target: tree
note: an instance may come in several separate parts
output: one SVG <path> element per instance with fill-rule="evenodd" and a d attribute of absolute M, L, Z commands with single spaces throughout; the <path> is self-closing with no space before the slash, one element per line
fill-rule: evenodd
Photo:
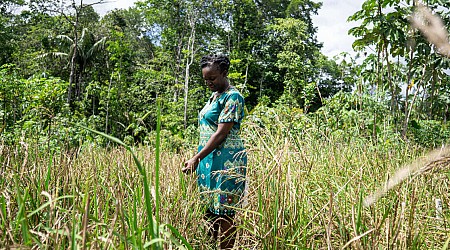
<path fill-rule="evenodd" d="M 14 25 L 13 21 L 14 17 L 13 11 L 17 8 L 24 5 L 26 1 L 20 0 L 4 0 L 0 2 L 0 66 L 7 63 L 11 63 L 11 57 L 14 52 L 16 48 L 14 46 L 14 42 L 13 42 L 16 38 L 14 34 Z"/>
<path fill-rule="evenodd" d="M 410 118 L 413 114 L 417 115 L 424 114 L 424 107 L 432 107 L 436 94 L 436 85 L 442 77 L 442 71 L 446 66 L 445 60 L 434 53 L 434 48 L 409 25 L 408 19 L 415 7 L 414 1 L 388 0 L 368 0 L 363 3 L 362 9 L 350 17 L 352 21 L 361 20 L 363 24 L 350 30 L 349 33 L 359 38 L 353 43 L 354 49 L 361 50 L 374 46 L 375 55 L 366 58 L 366 65 L 371 65 L 363 75 L 368 75 L 369 71 L 376 75 L 376 79 L 372 77 L 366 78 L 367 84 L 375 83 L 378 99 L 383 101 L 386 89 L 390 100 L 390 107 L 391 113 L 396 120 L 403 119 L 402 134 L 406 136 Z M 448 8 L 448 4 L 437 1 L 427 1 L 432 9 Z M 428 117 L 433 117 L 431 109 L 428 109 Z M 405 94 L 400 93 L 404 90 Z M 404 101 L 401 100 L 404 95 Z"/>
<path fill-rule="evenodd" d="M 102 37 L 96 41 L 94 35 L 85 28 L 81 33 L 80 36 L 76 36 L 72 38 L 66 35 L 59 35 L 55 38 L 60 41 L 61 47 L 65 49 L 65 52 L 61 51 L 45 53 L 41 57 L 46 57 L 61 58 L 69 62 L 71 79 L 75 79 L 75 88 L 69 87 L 68 93 L 74 93 L 75 98 L 79 101 L 83 92 L 85 85 L 83 77 L 86 69 L 90 65 L 97 54 L 104 49 L 106 37 Z M 72 85 L 70 81 L 68 85 Z"/>
<path fill-rule="evenodd" d="M 45 12 L 56 13 L 64 17 L 71 27 L 72 36 L 66 36 L 71 38 L 73 44 L 69 64 L 70 69 L 69 84 L 67 95 L 67 101 L 71 107 L 72 105 L 74 95 L 78 101 L 82 90 L 82 84 L 80 81 L 80 75 L 77 75 L 77 70 L 82 73 L 84 69 L 76 69 L 80 64 L 77 60 L 86 56 L 87 55 L 78 55 L 80 46 L 77 43 L 89 40 L 84 38 L 86 26 L 91 23 L 97 23 L 99 16 L 94 11 L 92 6 L 102 4 L 104 0 L 99 0 L 95 2 L 87 4 L 84 4 L 82 0 L 78 4 L 76 0 L 72 0 L 70 4 L 60 7 L 52 1 L 42 1 L 38 0 L 31 2 L 33 6 L 44 9 Z M 78 36 L 82 36 L 83 40 Z"/>

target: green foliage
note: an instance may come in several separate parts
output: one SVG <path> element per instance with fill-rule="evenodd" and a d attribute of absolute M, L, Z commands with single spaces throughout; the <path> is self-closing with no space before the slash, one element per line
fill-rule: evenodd
<path fill-rule="evenodd" d="M 385 104 L 379 102 L 370 95 L 364 95 L 360 96 L 355 94 L 340 92 L 331 98 L 325 101 L 325 105 L 316 113 L 329 117 L 328 120 L 332 122 L 328 124 L 333 128 L 340 129 L 344 129 L 347 127 L 352 127 L 358 125 L 357 123 L 354 123 L 350 120 L 346 120 L 345 117 L 351 118 L 351 113 L 357 112 L 361 117 L 361 118 L 371 120 L 373 116 L 383 117 L 388 111 L 388 106 Z M 364 123 L 364 120 L 360 121 Z"/>
<path fill-rule="evenodd" d="M 18 120 L 19 120 L 22 112 L 22 108 L 19 101 L 23 98 L 23 92 L 24 86 L 23 82 L 19 80 L 17 74 L 17 70 L 14 65 L 7 64 L 0 67 L 0 96 L 2 123 L 11 126 Z"/>
<path fill-rule="evenodd" d="M 161 99 L 163 137 L 171 146 L 166 149 L 177 151 L 195 142 L 197 114 L 209 96 L 201 78 L 198 62 L 202 55 L 212 53 L 226 53 L 232 61 L 229 76 L 230 82 L 244 94 L 248 111 L 255 113 L 263 107 L 309 118 L 314 123 L 298 126 L 315 126 L 339 133 L 355 134 L 374 139 L 387 132 L 393 138 L 401 133 L 403 141 L 408 139 L 431 147 L 434 136 L 412 130 L 411 121 L 427 124 L 426 120 L 442 121 L 444 127 L 449 116 L 448 77 L 445 71 L 450 61 L 434 53 L 431 45 L 419 34 L 410 30 L 407 17 L 414 9 L 411 1 L 385 0 L 381 1 L 369 0 L 349 20 L 361 21 L 361 25 L 349 31 L 356 37 L 355 46 L 365 58 L 354 57 L 344 54 L 331 60 L 320 52 L 321 45 L 316 38 L 316 29 L 311 18 L 322 5 L 311 1 L 276 1 L 260 2 L 241 0 L 237 2 L 209 1 L 181 1 L 177 2 L 148 0 L 136 3 L 131 9 L 111 11 L 101 18 L 90 5 L 75 5 L 57 9 L 54 1 L 31 1 L 28 8 L 20 13 L 9 12 L 9 8 L 26 2 L 6 1 L 0 24 L 4 31 L 1 63 L 13 62 L 15 66 L 3 65 L 0 71 L 0 81 L 2 138 L 11 143 L 27 136 L 48 145 L 56 145 L 58 140 L 74 145 L 86 140 L 107 144 L 105 140 L 67 126 L 67 122 L 78 121 L 87 126 L 125 140 L 130 144 L 151 144 L 156 125 L 156 97 Z M 428 1 L 429 6 L 447 22 L 446 4 L 438 1 Z M 363 51 L 373 47 L 376 53 Z"/>
<path fill-rule="evenodd" d="M 375 141 L 368 137 L 333 132 L 317 121 L 313 113 L 305 114 L 298 108 L 269 107 L 257 106 L 243 125 L 242 136 L 246 138 L 251 166 L 248 170 L 249 186 L 248 203 L 236 216 L 239 229 L 238 245 L 260 250 L 274 246 L 280 249 L 303 248 L 326 248 L 329 242 L 342 249 L 354 238 L 364 234 L 356 243 L 363 248 L 379 247 L 384 249 L 395 244 L 407 249 L 416 247 L 437 248 L 444 244 L 440 233 L 446 234 L 445 228 L 435 228 L 442 222 L 435 217 L 435 197 L 440 197 L 445 205 L 448 201 L 445 188 L 435 188 L 448 185 L 448 173 L 435 168 L 433 173 L 416 174 L 387 194 L 370 208 L 363 207 L 363 199 L 391 178 L 398 168 L 416 158 L 423 158 L 426 151 L 405 141 Z M 127 148 L 100 147 L 88 142 L 75 150 L 39 150 L 38 145 L 24 143 L 3 147 L 0 156 L 9 170 L 0 181 L 0 231 L 0 244 L 56 249 L 76 247 L 121 248 L 179 248 L 208 249 L 208 238 L 194 178 L 180 173 L 181 164 L 192 152 L 183 151 L 176 153 L 164 150 L 164 141 L 161 136 L 161 165 L 157 168 L 155 147 L 132 147 L 115 138 L 98 133 Z M 149 226 L 150 215 L 156 219 L 158 200 L 159 196 L 159 234 L 154 234 L 155 227 Z M 328 237 L 314 237 L 329 232 L 330 223 L 337 229 Z M 341 96 L 339 100 L 347 99 L 347 109 L 356 108 L 349 97 Z M 415 239 L 407 237 L 411 224 L 418 229 L 411 232 Z M 158 171 L 161 180 L 159 189 L 155 179 Z M 444 219 L 448 218 L 448 211 L 444 210 Z M 148 186 L 143 185 L 146 175 Z M 255 118 L 260 118 L 261 123 L 257 124 Z M 150 206 L 156 210 L 147 211 Z M 12 218 L 4 219 L 6 214 Z"/>
<path fill-rule="evenodd" d="M 286 134 L 301 134 L 305 131 L 317 138 L 324 136 L 337 136 L 351 140 L 358 138 L 362 140 L 367 140 L 384 144 L 400 144 L 405 143 L 395 125 L 395 117 L 389 115 L 389 107 L 388 103 L 381 103 L 369 95 L 358 95 L 342 92 L 340 92 L 331 98 L 325 100 L 324 106 L 314 113 L 304 114 L 301 110 L 294 108 L 289 109 L 282 105 L 271 108 L 263 105 L 259 105 L 252 110 L 248 117 L 249 122 L 256 124 L 261 127 L 268 130 L 282 131 Z M 414 144 L 430 148 L 435 148 L 447 143 L 450 138 L 450 133 L 447 125 L 439 121 L 427 120 L 412 120 L 409 125 L 410 133 L 406 136 L 411 139 Z"/>
<path fill-rule="evenodd" d="M 417 121 L 413 119 L 410 124 L 410 132 L 412 135 L 412 139 L 417 143 L 426 147 L 433 148 L 439 147 L 446 144 L 450 141 L 450 130 L 447 125 L 443 125 L 442 122 L 433 120 L 421 120 Z"/>
<path fill-rule="evenodd" d="M 231 58 L 229 79 L 245 96 L 248 115 L 242 127 L 253 165 L 249 170 L 254 186 L 250 207 L 242 212 L 242 246 L 251 246 L 255 249 L 342 246 L 357 237 L 355 248 L 371 248 L 376 241 L 383 249 L 397 245 L 401 248 L 438 248 L 429 241 L 444 242 L 428 229 L 441 230 L 430 214 L 435 205 L 426 198 L 445 194 L 433 187 L 447 185 L 443 178 L 422 178 L 418 184 L 410 183 L 394 191 L 374 209 L 362 208 L 362 197 L 398 166 L 421 154 L 423 147 L 438 147 L 450 140 L 448 125 L 450 100 L 448 68 L 450 61 L 435 52 L 433 46 L 409 26 L 408 17 L 414 9 L 413 1 L 391 0 L 366 0 L 361 9 L 348 19 L 362 23 L 348 32 L 356 37 L 353 46 L 361 53 L 352 59 L 347 53 L 331 59 L 322 55 L 312 19 L 322 4 L 308 0 L 163 1 L 145 0 L 126 10 L 114 10 L 101 18 L 90 5 L 60 6 L 57 1 L 13 1 L 0 2 L 0 159 L 7 164 L 0 183 L 0 243 L 14 243 L 35 248 L 109 248 L 113 245 L 119 249 L 164 246 L 181 248 L 195 242 L 197 248 L 205 248 L 206 236 L 202 237 L 201 214 L 192 180 L 176 173 L 198 143 L 197 114 L 210 95 L 204 84 L 198 64 L 203 54 L 224 53 Z M 431 0 L 426 4 L 450 26 L 449 2 Z M 152 197 L 150 180 L 143 187 L 140 178 L 158 178 L 160 163 L 165 187 Z M 110 139 L 134 151 L 131 157 L 110 146 Z M 166 157 L 152 169 L 149 153 Z M 151 227 L 153 203 L 157 196 L 156 222 L 160 227 Z M 398 210 L 403 203 L 421 207 L 412 214 L 406 209 Z M 99 132 L 95 134 L 78 127 L 75 123 Z M 27 4 L 19 14 L 11 10 Z M 409 226 L 397 225 L 405 218 Z M 318 238 L 327 234 L 328 243 Z M 420 227 L 426 228 L 419 232 L 410 231 Z"/>

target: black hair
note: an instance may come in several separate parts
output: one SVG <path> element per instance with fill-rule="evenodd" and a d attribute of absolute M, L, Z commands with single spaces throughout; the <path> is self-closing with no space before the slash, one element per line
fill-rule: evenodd
<path fill-rule="evenodd" d="M 227 56 L 222 55 L 218 55 L 214 54 L 215 55 L 211 55 L 203 56 L 201 60 L 200 65 L 202 69 L 216 64 L 220 72 L 221 73 L 228 70 L 230 66 L 230 61 Z"/>

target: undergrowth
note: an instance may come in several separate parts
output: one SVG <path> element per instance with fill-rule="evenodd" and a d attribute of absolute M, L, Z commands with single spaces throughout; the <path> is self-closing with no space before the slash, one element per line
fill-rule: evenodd
<path fill-rule="evenodd" d="M 316 125 L 308 118 L 301 115 L 295 118 L 299 125 L 302 121 L 306 126 L 296 126 L 269 112 L 264 119 L 256 120 L 250 117 L 243 126 L 242 136 L 245 140 L 249 157 L 248 168 L 249 191 L 245 205 L 236 215 L 239 231 L 236 245 L 238 249 L 313 249 L 336 248 L 371 249 L 443 249 L 448 245 L 449 170 L 445 168 L 422 175 L 414 176 L 393 189 L 371 207 L 363 207 L 363 199 L 384 184 L 398 168 L 427 153 L 427 149 L 380 132 L 377 137 L 359 137 L 345 131 L 331 130 Z M 101 147 L 86 143 L 76 149 L 66 150 L 44 149 L 25 140 L 14 146 L 0 145 L 0 247 L 27 247 L 51 249 L 83 248 L 96 249 L 128 249 L 152 247 L 177 248 L 212 249 L 203 221 L 203 210 L 199 205 L 195 176 L 186 176 L 180 172 L 184 162 L 193 154 L 193 150 L 162 150 L 159 169 L 159 189 L 155 189 L 155 181 L 149 183 L 153 210 L 158 207 L 160 231 L 158 238 L 153 238 L 150 228 L 144 187 L 140 173 L 131 154 L 121 147 Z M 131 148 L 147 174 L 150 181 L 156 179 L 155 150 L 151 145 Z M 443 215 L 436 216 L 435 199 L 442 199 Z"/>

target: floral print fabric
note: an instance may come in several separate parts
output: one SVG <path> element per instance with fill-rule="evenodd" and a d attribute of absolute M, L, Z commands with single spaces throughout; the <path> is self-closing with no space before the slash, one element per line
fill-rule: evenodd
<path fill-rule="evenodd" d="M 233 215 L 235 212 L 235 208 L 239 206 L 244 192 L 247 160 L 247 156 L 245 150 L 243 142 L 239 135 L 240 125 L 244 116 L 244 98 L 234 87 L 230 87 L 229 89 L 219 95 L 214 93 L 199 114 L 199 121 L 200 139 L 198 151 L 202 150 L 213 133 L 217 132 L 218 124 L 221 123 L 234 122 L 234 125 L 224 141 L 206 157 L 202 159 L 197 169 L 199 190 L 200 188 L 201 199 L 211 212 L 220 215 Z"/>

